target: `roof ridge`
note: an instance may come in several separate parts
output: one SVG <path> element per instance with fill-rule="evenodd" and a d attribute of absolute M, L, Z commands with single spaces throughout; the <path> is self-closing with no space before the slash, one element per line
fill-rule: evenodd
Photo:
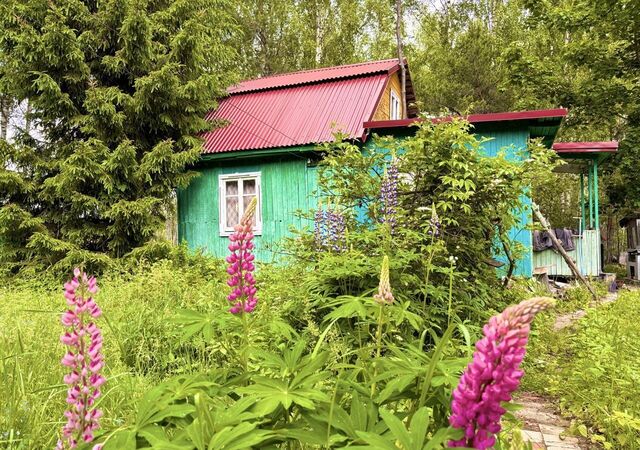
<path fill-rule="evenodd" d="M 277 74 L 269 75 L 261 77 L 246 79 L 238 82 L 236 85 L 240 85 L 241 84 L 249 81 L 262 80 L 279 77 L 304 73 L 320 72 L 334 69 L 339 68 L 353 67 L 360 66 L 369 65 L 397 60 L 399 58 L 387 58 L 389 59 L 374 60 L 356 63 L 347 64 L 324 67 L 312 69 L 304 69 L 290 72 L 286 72 Z"/>

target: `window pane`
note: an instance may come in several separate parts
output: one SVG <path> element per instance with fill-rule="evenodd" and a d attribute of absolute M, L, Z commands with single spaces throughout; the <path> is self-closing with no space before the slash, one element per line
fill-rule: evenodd
<path fill-rule="evenodd" d="M 243 182 L 243 193 L 244 195 L 248 195 L 255 194 L 256 190 L 256 180 L 254 179 L 245 179 Z"/>
<path fill-rule="evenodd" d="M 239 219 L 238 196 L 234 197 L 228 197 L 226 200 L 226 227 L 233 227 L 239 223 Z"/>
<path fill-rule="evenodd" d="M 226 194 L 227 196 L 232 195 L 238 195 L 238 181 L 233 180 L 235 181 L 226 181 Z"/>

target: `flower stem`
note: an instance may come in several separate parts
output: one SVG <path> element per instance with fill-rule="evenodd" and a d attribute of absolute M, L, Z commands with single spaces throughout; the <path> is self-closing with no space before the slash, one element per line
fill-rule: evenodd
<path fill-rule="evenodd" d="M 249 339 L 249 335 L 248 337 L 249 330 L 247 318 L 247 314 L 244 310 L 240 312 L 243 326 L 243 346 L 241 356 L 242 365 L 244 373 L 247 374 L 248 372 L 248 359 Z"/>
<path fill-rule="evenodd" d="M 423 314 L 426 318 L 427 309 L 428 289 L 433 257 L 435 252 L 433 248 L 434 238 L 434 233 L 432 233 L 431 238 L 431 242 L 429 248 L 429 254 L 427 262 L 426 274 L 425 275 L 425 296 L 423 304 Z"/>
<path fill-rule="evenodd" d="M 450 265 L 449 284 L 448 308 L 448 324 L 446 325 L 450 326 L 451 322 L 452 299 L 452 288 L 453 280 L 454 266 L 454 262 L 452 261 Z"/>
<path fill-rule="evenodd" d="M 371 398 L 375 393 L 376 387 L 377 367 L 381 353 L 382 341 L 382 331 L 384 319 L 384 305 L 382 302 L 379 306 L 379 310 L 377 327 L 376 338 L 376 357 L 374 361 L 373 383 L 371 389 Z"/>

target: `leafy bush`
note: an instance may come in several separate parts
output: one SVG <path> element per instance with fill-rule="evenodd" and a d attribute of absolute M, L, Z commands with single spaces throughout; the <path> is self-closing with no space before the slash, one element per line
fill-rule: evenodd
<path fill-rule="evenodd" d="M 625 449 L 640 449 L 640 398 L 637 394 L 640 377 L 640 351 L 637 344 L 640 337 L 640 331 L 637 326 L 640 316 L 640 292 L 623 292 L 616 302 L 589 310 L 586 316 L 576 323 L 577 330 L 568 329 L 558 332 L 552 330 L 554 318 L 549 315 L 542 326 L 533 332 L 537 335 L 532 340 L 527 361 L 525 387 L 559 398 L 560 408 L 569 415 L 578 418 L 583 425 L 575 426 L 576 430 L 586 435 L 589 426 L 592 440 L 602 442 L 606 448 Z"/>
<path fill-rule="evenodd" d="M 496 157 L 482 156 L 483 141 L 470 133 L 470 125 L 463 121 L 435 124 L 425 119 L 414 136 L 402 140 L 379 138 L 374 145 L 375 151 L 364 150 L 346 141 L 325 145 L 322 149 L 326 154 L 318 169 L 320 203 L 314 216 L 317 230 L 319 226 L 318 214 L 328 213 L 341 215 L 347 228 L 335 238 L 339 248 L 318 244 L 317 236 L 304 230 L 289 242 L 290 251 L 297 263 L 306 265 L 313 276 L 309 277 L 310 289 L 322 296 L 355 295 L 374 289 L 377 282 L 376 271 L 383 254 L 391 257 L 395 285 L 402 287 L 400 295 L 436 329 L 444 330 L 452 304 L 454 316 L 472 322 L 482 321 L 501 304 L 500 280 L 492 263 L 491 255 L 501 255 L 506 260 L 516 260 L 521 249 L 509 232 L 517 224 L 518 214 L 526 208 L 523 195 L 529 185 L 547 178 L 555 164 L 550 152 L 534 142 L 519 155 L 514 149 L 506 148 Z M 398 171 L 391 209 L 386 203 L 385 197 L 391 171 Z M 450 282 L 455 287 L 452 301 L 448 295 Z M 509 152 L 521 157 L 521 161 L 507 158 Z"/>

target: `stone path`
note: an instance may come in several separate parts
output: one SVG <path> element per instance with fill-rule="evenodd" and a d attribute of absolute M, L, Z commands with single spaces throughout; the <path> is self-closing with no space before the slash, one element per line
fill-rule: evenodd
<path fill-rule="evenodd" d="M 559 331 L 571 325 L 572 323 L 586 315 L 586 311 L 582 310 L 579 310 L 574 312 L 562 315 L 557 317 L 554 326 L 554 331 Z M 596 302 L 591 303 L 590 307 L 593 307 L 604 304 L 612 302 L 616 300 L 618 295 L 617 293 L 608 293 L 605 297 L 601 299 Z"/>
<path fill-rule="evenodd" d="M 523 423 L 523 427 L 522 434 L 523 440 L 531 442 L 533 449 L 550 450 L 583 450 L 589 448 L 585 445 L 581 445 L 578 438 L 564 435 L 569 424 L 566 420 L 557 415 L 547 401 L 543 398 L 530 393 L 523 393 L 515 401 L 524 407 L 515 414 Z"/>
<path fill-rule="evenodd" d="M 565 435 L 570 422 L 556 414 L 552 406 L 543 398 L 531 393 L 522 393 L 515 401 L 524 407 L 515 414 L 523 423 L 522 436 L 525 441 L 531 442 L 533 450 L 586 450 L 591 447 L 585 439 Z M 582 310 L 558 316 L 554 325 L 554 330 L 559 331 L 569 326 L 587 313 Z M 612 302 L 617 298 L 617 292 L 609 295 L 591 306 Z"/>

